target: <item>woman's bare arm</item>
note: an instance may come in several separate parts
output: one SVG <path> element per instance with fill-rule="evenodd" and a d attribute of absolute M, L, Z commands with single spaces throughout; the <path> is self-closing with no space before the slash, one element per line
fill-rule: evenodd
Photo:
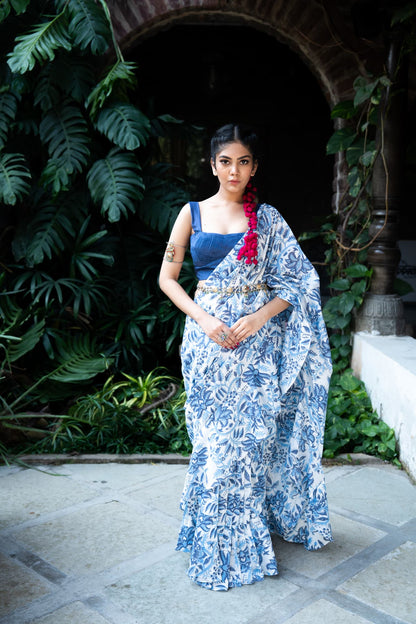
<path fill-rule="evenodd" d="M 166 252 L 159 275 L 159 285 L 161 289 L 178 308 L 197 322 L 209 338 L 221 345 L 230 348 L 234 347 L 237 341 L 232 331 L 225 323 L 206 312 L 190 297 L 178 282 L 179 277 L 186 250 L 192 231 L 192 224 L 189 204 L 186 204 L 180 212 L 172 229 L 169 241 L 173 246 L 174 253 L 172 261 L 168 261 Z M 222 342 L 219 337 L 225 332 L 228 338 Z"/>

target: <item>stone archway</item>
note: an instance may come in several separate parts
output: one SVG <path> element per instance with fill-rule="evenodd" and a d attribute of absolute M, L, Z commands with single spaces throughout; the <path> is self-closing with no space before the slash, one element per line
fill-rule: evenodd
<path fill-rule="evenodd" d="M 365 73 L 365 63 L 370 65 L 374 58 L 374 51 L 355 36 L 352 25 L 337 8 L 338 0 L 293 0 L 289 3 L 285 0 L 204 0 L 109 0 L 110 11 L 118 40 L 122 48 L 127 51 L 145 39 L 179 24 L 245 25 L 271 35 L 291 49 L 309 69 L 316 78 L 329 107 L 342 100 L 351 97 L 353 81 L 360 74 Z M 334 163 L 333 192 L 332 206 L 335 211 L 346 186 L 344 160 L 337 156 Z M 348 0 L 341 5 L 352 5 L 355 0 Z"/>
<path fill-rule="evenodd" d="M 333 14 L 333 8 L 327 10 L 325 2 L 298 0 L 260 0 L 256 2 L 245 0 L 238 2 L 231 0 L 127 0 L 121 1 L 109 0 L 109 5 L 118 40 L 123 48 L 129 48 L 139 39 L 172 26 L 179 21 L 190 23 L 202 22 L 215 24 L 224 23 L 245 25 L 265 31 L 271 34 L 290 47 L 299 56 L 317 78 L 328 103 L 332 105 L 351 94 L 353 79 L 360 73 L 364 72 L 362 44 L 356 39 L 352 31 Z M 366 47 L 367 57 L 371 55 Z"/>

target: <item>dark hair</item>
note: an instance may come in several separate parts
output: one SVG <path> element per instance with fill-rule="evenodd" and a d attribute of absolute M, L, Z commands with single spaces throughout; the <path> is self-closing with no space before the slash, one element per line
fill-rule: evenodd
<path fill-rule="evenodd" d="M 239 142 L 248 148 L 253 157 L 254 161 L 258 160 L 259 147 L 258 144 L 259 143 L 257 135 L 253 129 L 247 126 L 236 124 L 227 124 L 217 130 L 212 137 L 211 142 L 211 160 L 215 163 L 216 156 L 221 149 L 226 145 L 237 141 Z"/>

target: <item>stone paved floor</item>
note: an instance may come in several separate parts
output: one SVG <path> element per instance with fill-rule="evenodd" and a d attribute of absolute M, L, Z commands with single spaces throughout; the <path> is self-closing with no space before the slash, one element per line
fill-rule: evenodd
<path fill-rule="evenodd" d="M 376 463 L 325 467 L 334 542 L 317 552 L 308 552 L 301 546 L 274 539 L 280 574 L 253 585 L 218 593 L 203 589 L 190 582 L 186 574 L 188 555 L 174 551 L 180 516 L 178 504 L 187 465 L 158 463 L 132 464 L 70 464 L 32 468 L 0 466 L 0 624 L 259 624 L 320 624 L 329 622 L 339 624 L 416 624 L 416 488 L 405 473 L 390 465 Z"/>

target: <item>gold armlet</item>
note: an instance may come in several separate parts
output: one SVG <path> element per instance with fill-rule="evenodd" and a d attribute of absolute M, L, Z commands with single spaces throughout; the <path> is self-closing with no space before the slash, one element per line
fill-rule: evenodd
<path fill-rule="evenodd" d="M 165 255 L 165 259 L 167 262 L 171 262 L 182 263 L 182 261 L 175 261 L 174 259 L 175 251 L 175 247 L 180 247 L 186 249 L 186 247 L 181 245 L 177 245 L 176 243 L 172 242 L 168 242 L 167 245 Z"/>

